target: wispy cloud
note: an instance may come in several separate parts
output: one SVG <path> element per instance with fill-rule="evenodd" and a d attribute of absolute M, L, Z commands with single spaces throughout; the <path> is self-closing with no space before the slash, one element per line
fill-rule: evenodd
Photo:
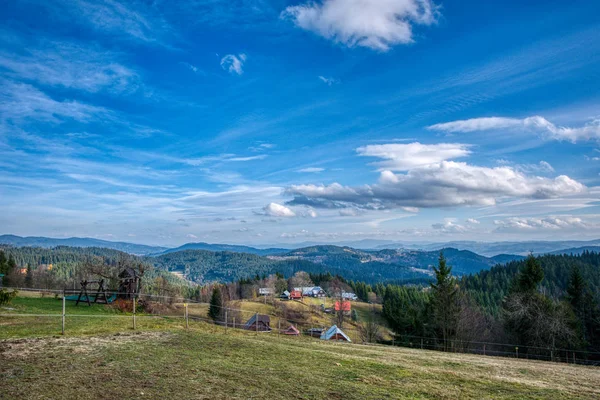
<path fill-rule="evenodd" d="M 298 172 L 303 173 L 318 173 L 324 171 L 324 168 L 316 167 L 306 167 L 308 168 L 303 168 L 298 170 Z"/>
<path fill-rule="evenodd" d="M 329 86 L 331 86 L 334 84 L 340 83 L 339 82 L 339 80 L 330 77 L 318 76 L 318 79 L 324 83 Z"/>
<path fill-rule="evenodd" d="M 61 42 L 50 42 L 28 51 L 25 55 L 16 53 L 0 52 L 0 67 L 5 68 L 10 76 L 16 79 L 37 82 L 45 85 L 60 86 L 92 92 L 97 92 L 104 89 L 117 93 L 132 92 L 138 89 L 141 84 L 138 74 L 134 71 L 118 62 L 117 56 L 113 53 L 96 49 L 92 46 L 84 47 L 73 43 Z"/>
<path fill-rule="evenodd" d="M 242 75 L 244 71 L 243 72 L 243 67 L 245 62 L 247 58 L 246 54 L 242 53 L 237 55 L 231 54 L 226 55 L 221 59 L 220 64 L 222 68 L 232 74 Z"/>
<path fill-rule="evenodd" d="M 485 117 L 454 121 L 432 125 L 427 128 L 433 130 L 456 133 L 474 132 L 481 131 L 496 131 L 506 129 L 524 129 L 538 133 L 547 138 L 557 140 L 566 140 L 574 143 L 583 140 L 600 139 L 600 120 L 595 120 L 581 127 L 567 127 L 557 126 L 541 116 L 534 116 L 521 119 L 498 117 Z"/>

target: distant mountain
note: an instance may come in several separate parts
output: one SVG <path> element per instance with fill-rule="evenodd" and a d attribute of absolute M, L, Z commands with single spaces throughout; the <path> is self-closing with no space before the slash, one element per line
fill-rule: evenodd
<path fill-rule="evenodd" d="M 188 243 L 176 248 L 167 249 L 152 255 L 159 255 L 188 250 L 204 250 L 216 252 L 217 251 L 223 251 L 261 255 L 281 254 L 289 251 L 289 249 L 279 248 L 271 248 L 261 249 L 247 246 L 223 244 L 212 244 L 201 242 L 196 243 Z"/>
<path fill-rule="evenodd" d="M 489 257 L 504 254 L 509 254 L 526 255 L 531 252 L 535 254 L 545 254 L 572 248 L 576 248 L 590 246 L 600 246 L 600 239 L 586 241 L 541 241 L 509 242 L 489 242 L 459 241 L 440 243 L 412 244 L 407 243 L 392 245 L 383 245 L 377 246 L 377 249 L 394 248 L 399 248 L 429 251 L 438 251 L 441 249 L 450 247 L 460 250 L 466 250 Z"/>
<path fill-rule="evenodd" d="M 163 247 L 143 245 L 124 242 L 115 242 L 90 238 L 77 238 L 77 237 L 61 239 L 57 238 L 39 237 L 22 237 L 14 235 L 0 235 L 0 243 L 17 247 L 34 247 L 51 248 L 59 246 L 80 247 L 95 247 L 111 249 L 120 251 L 135 255 L 144 255 L 162 252 L 168 248 Z"/>
<path fill-rule="evenodd" d="M 273 256 L 269 258 L 282 260 L 291 259 L 300 259 L 341 269 L 354 269 L 359 268 L 365 270 L 371 269 L 376 266 L 383 269 L 400 268 L 408 269 L 425 274 L 431 274 L 432 267 L 437 265 L 440 251 L 428 251 L 397 249 L 387 249 L 374 251 L 360 250 L 348 247 L 342 247 L 330 245 L 312 246 L 294 250 L 279 256 Z M 457 275 L 466 275 L 490 268 L 499 263 L 517 260 L 521 260 L 524 256 L 505 254 L 490 258 L 465 250 L 460 250 L 453 248 L 444 248 L 443 251 L 449 265 L 453 266 L 453 273 Z"/>

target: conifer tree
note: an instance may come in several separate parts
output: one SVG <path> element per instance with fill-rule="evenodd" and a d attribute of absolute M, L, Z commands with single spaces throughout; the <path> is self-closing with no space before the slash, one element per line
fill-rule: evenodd
<path fill-rule="evenodd" d="M 215 321 L 219 321 L 222 313 L 222 297 L 221 292 L 218 286 L 214 286 L 212 295 L 209 307 L 209 314 L 208 312 L 209 317 Z"/>
<path fill-rule="evenodd" d="M 459 312 L 458 297 L 458 288 L 456 279 L 451 274 L 452 268 L 448 266 L 442 251 L 439 257 L 438 268 L 434 267 L 436 282 L 431 284 L 432 290 L 432 302 L 434 313 L 434 324 L 441 333 L 445 349 L 448 349 L 448 341 L 453 335 L 455 330 Z"/>

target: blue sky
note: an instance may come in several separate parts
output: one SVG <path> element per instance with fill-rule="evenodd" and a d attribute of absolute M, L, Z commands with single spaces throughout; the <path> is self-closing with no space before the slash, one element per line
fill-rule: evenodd
<path fill-rule="evenodd" d="M 348 241 L 366 238 L 403 241 L 585 239 L 600 237 L 600 3 L 592 1 L 535 1 L 323 0 L 314 2 L 274 0 L 117 2 L 80 0 L 48 2 L 29 0 L 1 4 L 0 23 L 0 233 L 62 237 L 79 236 L 167 245 L 196 241 L 257 244 Z"/>

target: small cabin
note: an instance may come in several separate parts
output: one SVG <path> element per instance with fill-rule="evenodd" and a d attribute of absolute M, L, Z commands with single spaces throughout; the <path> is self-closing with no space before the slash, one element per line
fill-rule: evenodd
<path fill-rule="evenodd" d="M 351 342 L 350 338 L 340 329 L 336 326 L 338 325 L 334 325 L 331 327 L 320 336 L 320 339 L 324 340 L 341 341 Z"/>
<path fill-rule="evenodd" d="M 248 320 L 244 326 L 244 329 L 254 331 L 261 331 L 263 332 L 272 330 L 270 326 L 270 319 L 269 315 L 255 314 Z"/>
<path fill-rule="evenodd" d="M 298 290 L 294 290 L 290 292 L 289 299 L 294 300 L 301 300 L 303 297 L 302 292 Z"/>
<path fill-rule="evenodd" d="M 269 296 L 273 294 L 273 290 L 270 288 L 259 288 L 259 295 L 262 296 Z"/>

